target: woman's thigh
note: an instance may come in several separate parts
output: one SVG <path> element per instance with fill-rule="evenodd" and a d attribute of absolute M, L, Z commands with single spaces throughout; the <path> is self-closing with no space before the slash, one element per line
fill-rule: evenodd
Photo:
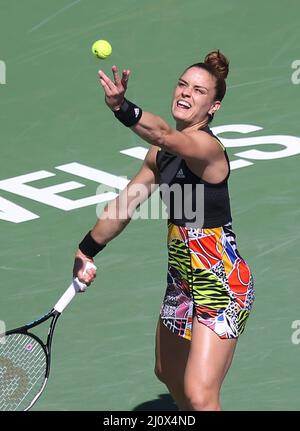
<path fill-rule="evenodd" d="M 190 349 L 191 342 L 171 332 L 162 322 L 160 318 L 159 318 L 157 326 L 156 337 L 156 347 L 155 351 L 156 355 L 156 366 L 155 364 L 156 373 L 162 377 L 162 380 L 174 380 L 183 381 L 187 361 Z"/>
<path fill-rule="evenodd" d="M 213 398 L 217 401 L 219 396 L 219 392 L 223 381 L 227 373 L 232 361 L 237 342 L 237 339 L 222 339 L 212 330 L 198 321 L 194 316 L 193 327 L 193 333 L 190 350 L 186 366 L 184 378 L 184 390 L 188 398 L 200 395 L 204 397 Z"/>

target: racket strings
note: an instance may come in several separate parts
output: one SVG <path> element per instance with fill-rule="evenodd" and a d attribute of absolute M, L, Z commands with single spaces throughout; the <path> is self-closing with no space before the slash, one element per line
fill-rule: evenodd
<path fill-rule="evenodd" d="M 42 346 L 36 339 L 28 335 L 15 333 L 5 337 L 5 340 L 0 343 L 0 411 L 25 410 L 40 391 L 44 384 L 47 365 L 46 355 Z"/>

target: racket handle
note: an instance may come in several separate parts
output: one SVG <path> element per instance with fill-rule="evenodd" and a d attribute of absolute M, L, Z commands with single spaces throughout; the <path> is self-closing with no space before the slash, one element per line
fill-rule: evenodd
<path fill-rule="evenodd" d="M 83 292 L 87 289 L 87 285 L 79 281 L 77 277 L 73 279 L 73 280 L 69 287 L 67 289 L 55 305 L 54 308 L 57 312 L 62 313 L 78 292 Z M 91 262 L 87 262 L 85 268 L 84 272 L 89 269 L 92 269 L 90 268 L 96 269 L 96 266 Z"/>

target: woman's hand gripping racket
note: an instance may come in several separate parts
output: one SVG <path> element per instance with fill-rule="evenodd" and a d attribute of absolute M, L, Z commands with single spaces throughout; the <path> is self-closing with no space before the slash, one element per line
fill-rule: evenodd
<path fill-rule="evenodd" d="M 80 292 L 86 291 L 87 285 L 74 278 L 72 283 L 54 306 L 53 309 L 41 317 L 21 327 L 8 331 L 0 335 L 0 411 L 26 411 L 30 409 L 39 398 L 45 387 L 49 376 L 51 359 L 51 345 L 56 322 L 63 311 L 79 291 Z M 27 331 L 46 321 L 46 320 L 51 319 L 47 337 L 46 344 L 34 334 Z M 84 270 L 96 269 L 95 265 L 91 262 L 87 262 Z"/>

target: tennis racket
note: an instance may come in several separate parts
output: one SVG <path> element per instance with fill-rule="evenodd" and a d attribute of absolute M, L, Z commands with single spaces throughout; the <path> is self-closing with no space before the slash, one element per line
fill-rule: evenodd
<path fill-rule="evenodd" d="M 50 373 L 51 355 L 51 348 L 54 331 L 57 321 L 63 311 L 75 296 L 77 292 L 81 292 L 86 290 L 87 286 L 75 278 L 71 284 L 53 307 L 48 313 L 33 321 L 21 327 L 0 334 L 0 411 L 27 411 L 33 406 L 40 396 L 45 388 Z M 36 335 L 28 331 L 33 328 L 48 320 L 51 319 L 47 336 L 46 344 Z M 85 271 L 91 268 L 97 268 L 90 261 L 85 265 Z"/>

